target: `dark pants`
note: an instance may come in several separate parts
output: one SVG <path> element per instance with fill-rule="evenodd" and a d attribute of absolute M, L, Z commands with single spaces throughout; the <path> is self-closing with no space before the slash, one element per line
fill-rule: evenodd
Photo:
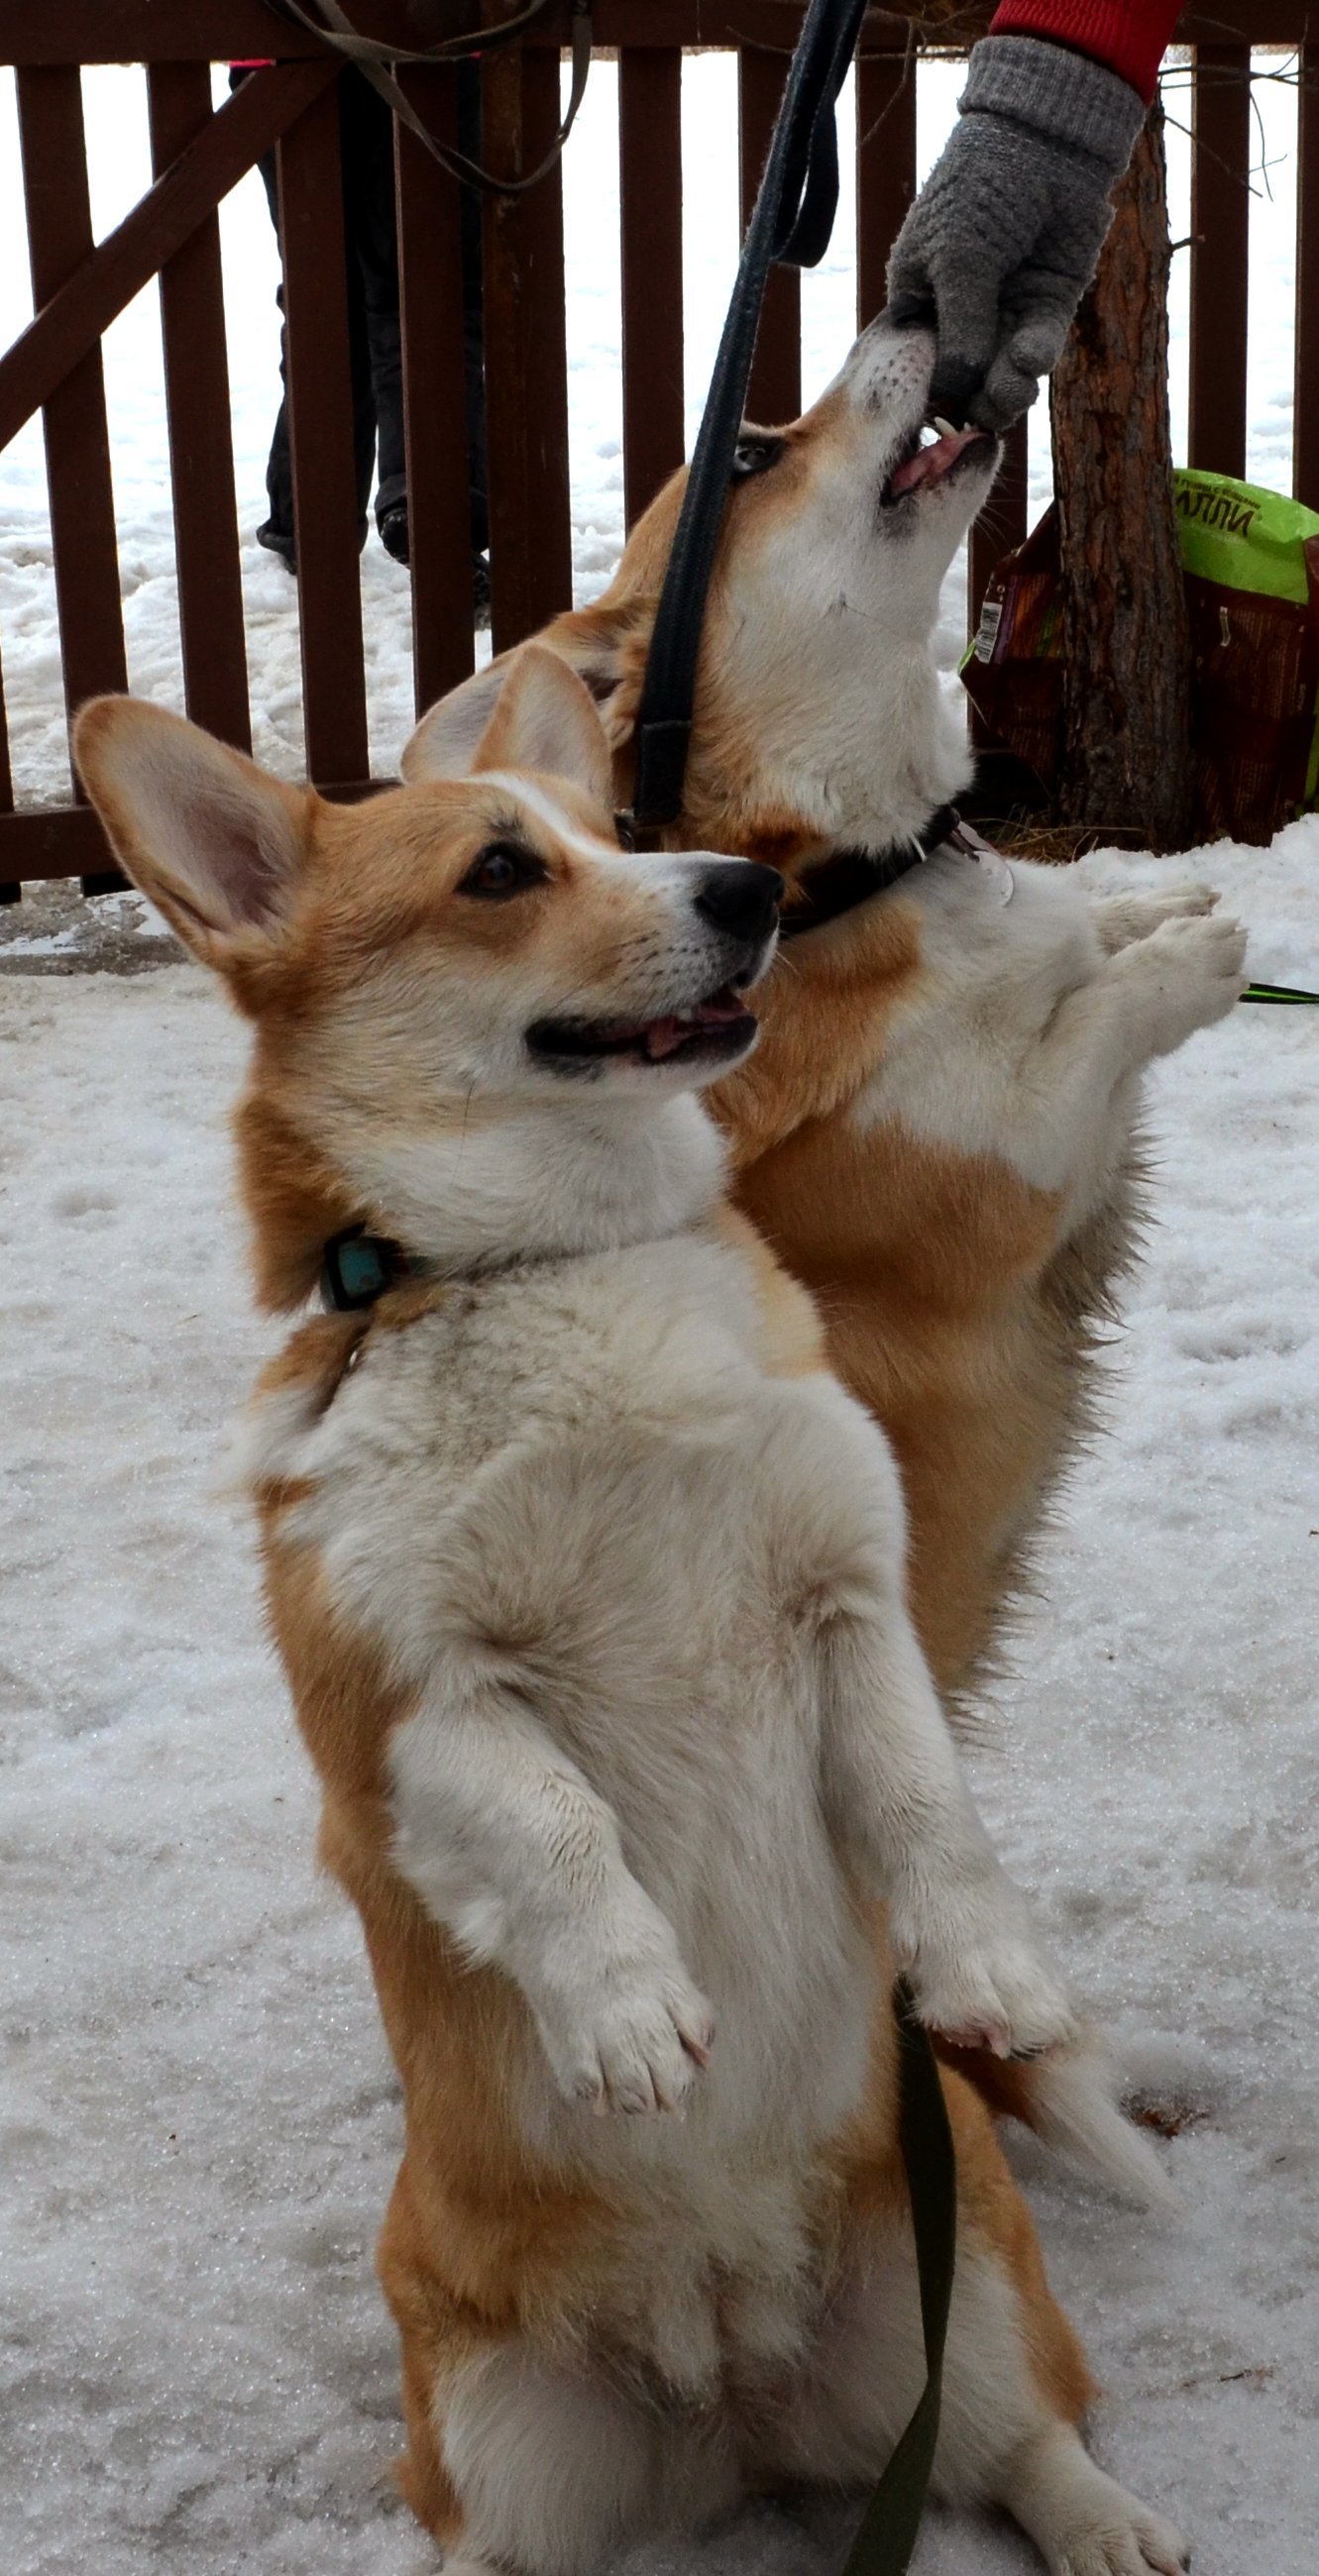
<path fill-rule="evenodd" d="M 338 80 L 347 289 L 347 311 L 358 505 L 363 539 L 374 474 L 378 470 L 375 508 L 377 523 L 407 497 L 396 222 L 393 117 L 384 101 L 359 72 L 347 67 Z M 461 211 L 464 330 L 464 395 L 469 457 L 472 546 L 480 553 L 488 544 L 482 320 L 481 215 L 475 191 L 463 188 Z M 286 400 L 280 401 L 266 474 L 270 538 L 292 556 L 294 517 Z M 479 75 L 466 65 L 459 72 L 459 125 L 462 148 L 474 157 L 480 136 Z M 279 228 L 276 158 L 273 150 L 258 163 L 277 233 Z"/>

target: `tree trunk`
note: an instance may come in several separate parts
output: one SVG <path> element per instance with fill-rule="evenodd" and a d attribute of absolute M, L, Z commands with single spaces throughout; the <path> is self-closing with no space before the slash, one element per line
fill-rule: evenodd
<path fill-rule="evenodd" d="M 1060 532 L 1066 686 L 1064 755 L 1058 794 L 1059 819 L 1099 827 L 1159 850 L 1187 846 L 1191 790 L 1188 628 L 1171 485 L 1167 289 L 1170 264 L 1162 112 L 1155 104 L 1137 143 L 1130 168 L 1115 192 L 1115 216 L 1094 284 L 1085 297 L 1052 385 L 1052 433 Z"/>

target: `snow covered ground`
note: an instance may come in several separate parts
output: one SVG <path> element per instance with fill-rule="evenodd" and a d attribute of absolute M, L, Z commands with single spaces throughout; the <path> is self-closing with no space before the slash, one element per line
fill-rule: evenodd
<path fill-rule="evenodd" d="M 376 2481 L 396 2442 L 394 2349 L 369 2257 L 399 2148 L 399 2112 L 353 1917 L 313 1869 L 313 1789 L 259 1622 L 250 1539 L 216 1498 L 223 1431 L 272 1335 L 249 1318 L 223 1129 L 244 1039 L 197 969 L 174 965 L 136 976 L 17 977 L 0 984 L 8 1327 L 0 1347 L 0 1415 L 7 1427 L 3 2020 L 6 2078 L 0 2128 L 9 2329 L 0 2363 L 5 2576 L 230 2576 L 421 2576 L 428 2551 Z M 1086 2333 L 1108 2393 L 1097 2424 L 1100 2455 L 1195 2535 L 1199 2576 L 1313 2576 L 1319 2520 L 1314 2364 L 1319 2338 L 1319 1973 L 1315 1585 L 1319 1564 L 1319 1210 L 1314 1191 L 1319 1013 L 1242 1009 L 1167 1065 L 1154 1086 L 1161 1216 L 1113 1371 L 1113 1429 L 1081 1469 L 976 1777 L 992 1820 L 1074 1981 L 1182 2129 L 1166 2152 L 1186 2213 L 1171 2224 L 1118 2209 L 1033 2152 L 1023 2158 L 1056 2280 Z M 1319 985 L 1319 820 L 1293 826 L 1271 853 L 1207 852 L 1202 869 L 1250 919 L 1255 970 Z M 833 2513 L 795 2521 L 758 2512 L 687 2558 L 691 2576 L 829 2576 L 843 2533 Z M 1029 2553 L 991 2526 L 934 2518 L 920 2550 L 920 2576 L 1009 2576 Z M 1158 874 L 1168 863 L 1097 857 L 1085 866 L 1099 884 Z M 674 2572 L 655 2552 L 628 2576 Z"/>
<path fill-rule="evenodd" d="M 0 1363 L 6 1443 L 0 1841 L 4 1888 L 0 2445 L 5 2501 L 0 2576 L 420 2575 L 436 2562 L 381 2480 L 397 2438 L 395 2356 L 369 2257 L 399 2145 L 398 2105 L 352 1916 L 314 1872 L 312 1786 L 259 1625 L 250 1539 L 217 1497 L 223 1428 L 272 1337 L 249 1317 L 223 1129 L 243 1041 L 202 977 L 138 935 L 133 897 L 98 913 L 145 972 L 0 980 L 0 1258 L 11 1286 Z M 1202 2576 L 1312 2576 L 1319 2554 L 1319 2240 L 1316 1647 L 1319 1014 L 1243 1009 L 1159 1072 L 1160 1220 L 1114 1365 L 1111 1433 L 1080 1470 L 976 1774 L 986 1808 L 1074 1981 L 1180 2131 L 1165 2150 L 1185 2215 L 1155 2222 L 1105 2202 L 1033 2150 L 1021 2153 L 1052 2268 L 1108 2390 L 1095 2433 L 1103 2460 L 1189 2530 Z M 606 579 L 621 533 L 616 277 L 611 270 L 612 72 L 600 65 L 566 169 L 576 569 L 582 596 Z M 175 703 L 180 695 L 156 328 L 150 295 L 116 325 L 107 353 L 133 685 Z M 32 802 L 67 792 L 39 435 L 29 431 L 0 460 L 0 623 L 19 786 Z M 735 251 L 729 67 L 703 60 L 688 78 L 690 396 L 698 403 Z M 242 526 L 256 525 L 275 380 L 274 262 L 264 202 L 253 181 L 225 209 Z M 1319 986 L 1319 820 L 1294 825 L 1269 854 L 1213 849 L 1200 869 L 1251 922 L 1253 972 Z M 1250 470 L 1286 489 L 1290 456 L 1290 175 L 1256 201 Z M 295 597 L 278 564 L 245 548 L 258 751 L 291 774 L 300 761 Z M 687 2576 L 825 2576 L 839 2564 L 846 2518 L 761 2511 L 684 2557 Z M 391 767 L 410 718 L 406 578 L 372 543 L 362 563 L 378 765 Z M 98 224 L 107 226 L 141 188 L 146 156 L 138 74 L 104 71 L 87 79 Z M 919 2549 L 919 2576 L 1024 2576 L 1030 2553 L 999 2528 L 933 2516 Z M 851 334 L 847 230 L 804 297 L 807 390 L 825 381 Z M 79 942 L 30 911 L 7 953 L 12 966 L 77 963 Z M 933 153 L 956 81 L 922 77 L 921 151 Z M 1167 873 L 1167 864 L 1100 855 L 1084 864 L 1096 885 Z M 1287 149 L 1294 97 L 1261 86 L 1272 151 Z M 0 344 L 24 319 L 13 265 L 0 269 Z M 0 209 L 14 233 L 12 135 L 0 126 Z M 674 2559 L 648 2552 L 627 2576 L 678 2576 Z"/>

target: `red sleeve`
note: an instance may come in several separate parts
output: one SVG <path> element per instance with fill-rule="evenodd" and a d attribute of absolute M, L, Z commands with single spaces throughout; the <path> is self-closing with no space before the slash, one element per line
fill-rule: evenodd
<path fill-rule="evenodd" d="M 1098 59 L 1131 84 L 1147 101 L 1152 100 L 1160 61 L 1181 13 L 1182 0 L 1002 0 L 991 23 L 990 34 L 1015 34 L 1049 39 Z"/>

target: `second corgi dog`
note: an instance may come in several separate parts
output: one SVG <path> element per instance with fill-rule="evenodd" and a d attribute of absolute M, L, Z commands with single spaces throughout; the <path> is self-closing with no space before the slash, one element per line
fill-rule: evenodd
<path fill-rule="evenodd" d="M 844 2487 L 877 2474 L 920 2384 L 920 2334 L 898 2143 L 888 1938 L 931 2024 L 1006 2051 L 1064 2040 L 1071 2016 L 977 1821 L 905 1607 L 900 1493 L 883 1436 L 823 1367 L 811 1305 L 721 1204 L 723 1150 L 694 1093 L 749 1052 L 756 1028 L 745 999 L 773 952 L 777 881 L 758 868 L 701 855 L 624 859 L 608 836 L 608 746 L 586 688 L 556 657 L 530 649 L 510 675 L 470 776 L 339 810 L 273 780 L 160 709 L 100 700 L 79 721 L 78 762 L 122 862 L 253 1021 L 253 1064 L 237 1132 L 263 1302 L 288 1309 L 306 1298 L 330 1238 L 358 1225 L 385 1244 L 396 1283 L 371 1311 L 304 1323 L 259 1387 L 248 1443 L 273 1625 L 324 1793 L 323 1856 L 358 1906 L 405 2098 L 406 2149 L 380 2247 L 380 2271 L 402 2335 L 408 2496 L 456 2570 L 586 2576 L 611 2549 L 788 2481 Z M 937 2479 L 948 2496 L 1006 2506 L 1060 2576 L 1174 2576 L 1179 2539 L 1090 2462 L 1077 2431 L 1090 2383 L 981 2103 L 947 2077 L 960 2169 L 959 2251 Z"/>
<path fill-rule="evenodd" d="M 860 337 L 835 382 L 803 418 L 777 431 L 746 429 L 724 515 L 703 631 L 683 812 L 665 838 L 757 858 L 789 879 L 784 941 L 759 1003 L 761 1044 L 711 1096 L 730 1143 L 738 1201 L 787 1266 L 821 1301 L 832 1367 L 882 1424 L 897 1454 L 908 1512 L 915 1625 L 953 1714 L 992 1662 L 1049 1499 L 1094 1416 L 1094 1346 L 1133 1253 L 1140 1078 L 1147 1065 L 1232 1009 L 1243 985 L 1244 934 L 1196 887 L 1089 903 L 1070 869 L 980 862 L 939 834 L 970 770 L 964 729 L 942 692 L 932 649 L 942 578 L 994 477 L 997 443 L 971 431 L 919 446 L 934 358 L 933 334 L 879 321 Z M 613 801 L 631 798 L 633 733 L 655 613 L 683 493 L 678 475 L 633 529 L 613 584 L 596 603 L 555 619 L 543 637 L 587 679 L 614 744 Z M 497 704 L 508 660 L 494 662 L 427 713 L 402 759 L 409 780 L 462 770 Z"/>

